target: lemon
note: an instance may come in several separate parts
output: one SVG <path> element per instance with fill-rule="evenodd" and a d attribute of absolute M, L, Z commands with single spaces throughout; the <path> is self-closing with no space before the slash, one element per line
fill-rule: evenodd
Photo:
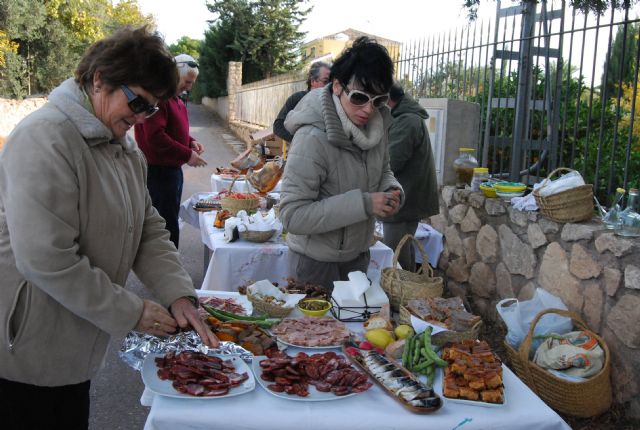
<path fill-rule="evenodd" d="M 405 339 L 413 335 L 414 331 L 412 327 L 408 325 L 404 324 L 397 326 L 394 331 L 395 334 L 398 339 Z"/>
<path fill-rule="evenodd" d="M 365 336 L 368 341 L 374 346 L 380 348 L 385 348 L 389 344 L 394 341 L 393 335 L 388 331 L 384 329 L 379 328 L 373 329 L 365 332 Z"/>

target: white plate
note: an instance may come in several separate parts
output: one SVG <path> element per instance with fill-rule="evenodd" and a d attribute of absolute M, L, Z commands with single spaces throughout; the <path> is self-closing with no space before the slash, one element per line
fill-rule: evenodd
<path fill-rule="evenodd" d="M 196 290 L 198 297 L 216 297 L 224 299 L 232 298 L 240 305 L 245 309 L 246 315 L 252 315 L 253 310 L 253 306 L 251 302 L 247 299 L 246 295 L 242 295 L 237 292 L 224 291 L 204 290 Z"/>
<path fill-rule="evenodd" d="M 455 398 L 446 397 L 443 392 L 443 379 L 444 373 L 442 369 L 437 370 L 438 375 L 434 384 L 434 391 L 443 398 L 446 402 L 457 403 L 473 406 L 492 408 L 500 408 L 505 406 L 507 402 L 506 387 L 503 386 L 503 403 L 493 403 Z M 505 371 L 504 368 L 505 364 L 502 364 L 503 370 L 503 385 L 504 383 L 504 375 Z"/>
<path fill-rule="evenodd" d="M 162 380 L 158 377 L 157 372 L 158 368 L 155 362 L 155 358 L 164 356 L 164 354 L 150 353 L 146 357 L 141 370 L 142 379 L 146 387 L 155 394 L 170 397 L 201 400 L 210 399 L 215 399 L 242 395 L 255 389 L 255 378 L 250 368 L 240 357 L 231 355 L 216 355 L 224 360 L 231 360 L 234 365 L 236 373 L 247 373 L 249 377 L 241 385 L 231 388 L 227 394 L 222 396 L 195 396 L 182 393 L 173 388 L 171 380 Z"/>
<path fill-rule="evenodd" d="M 271 390 L 266 386 L 275 382 L 264 381 L 261 377 L 262 369 L 259 364 L 259 362 L 267 358 L 266 356 L 255 356 L 252 362 L 252 368 L 255 378 L 265 391 L 277 397 L 289 400 L 297 401 L 310 402 L 327 401 L 338 400 L 354 396 L 359 393 L 352 393 L 342 396 L 337 396 L 330 392 L 321 392 L 316 390 L 315 386 L 310 384 L 308 389 L 309 393 L 308 397 L 303 397 L 296 395 L 291 395 L 284 393 L 280 393 Z"/>
<path fill-rule="evenodd" d="M 288 346 L 299 348 L 308 349 L 318 350 L 331 349 L 336 349 L 336 348 L 340 349 L 342 346 L 342 344 L 335 345 L 319 346 L 308 346 L 293 344 L 285 341 L 276 335 L 275 335 L 278 342 Z"/>

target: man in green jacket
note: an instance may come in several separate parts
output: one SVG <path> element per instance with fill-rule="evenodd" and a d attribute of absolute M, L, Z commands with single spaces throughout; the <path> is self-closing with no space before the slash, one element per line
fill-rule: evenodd
<path fill-rule="evenodd" d="M 394 250 L 405 234 L 415 234 L 419 221 L 424 218 L 439 213 L 438 190 L 434 160 L 428 132 L 425 120 L 429 117 L 425 109 L 410 97 L 406 97 L 402 88 L 398 83 L 394 83 L 390 90 L 387 105 L 391 108 L 392 124 L 389 130 L 389 144 L 390 166 L 395 176 L 402 186 L 405 194 L 405 204 L 396 215 L 380 219 L 383 223 L 384 243 Z M 399 256 L 399 262 L 404 269 L 415 271 L 415 255 L 412 243 L 406 243 Z M 429 262 L 434 265 L 438 262 Z"/>

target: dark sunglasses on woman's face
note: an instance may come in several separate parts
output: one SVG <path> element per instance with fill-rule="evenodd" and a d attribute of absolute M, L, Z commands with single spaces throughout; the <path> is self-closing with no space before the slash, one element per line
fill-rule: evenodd
<path fill-rule="evenodd" d="M 349 90 L 344 84 L 342 86 L 348 98 L 349 102 L 355 106 L 363 106 L 370 102 L 371 102 L 374 108 L 379 108 L 385 104 L 389 99 L 389 95 L 385 94 L 372 97 L 366 93 L 362 91 L 356 90 Z"/>
<path fill-rule="evenodd" d="M 190 67 L 193 68 L 197 68 L 200 66 L 194 61 L 182 61 L 177 63 L 178 64 L 186 64 Z"/>
<path fill-rule="evenodd" d="M 125 85 L 119 86 L 127 98 L 129 107 L 133 112 L 135 114 L 145 113 L 145 118 L 149 118 L 155 114 L 160 109 L 156 106 L 152 105 L 146 100 L 141 96 L 134 93 L 129 87 Z"/>

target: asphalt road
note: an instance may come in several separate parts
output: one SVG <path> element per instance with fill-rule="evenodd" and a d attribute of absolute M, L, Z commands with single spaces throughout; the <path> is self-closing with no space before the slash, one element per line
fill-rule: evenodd
<path fill-rule="evenodd" d="M 114 338 L 111 342 L 104 368 L 92 381 L 90 425 L 90 430 L 134 430 L 143 428 L 149 409 L 140 405 L 139 400 L 144 387 L 139 373 L 120 360 L 118 353 L 122 339 Z M 183 167 L 185 180 L 183 194 L 183 201 L 197 191 L 211 191 L 210 176 L 217 166 L 226 166 L 237 156 L 231 144 L 239 142 L 227 128 L 203 106 L 189 103 L 188 107 L 190 119 L 191 135 L 206 147 L 203 156 L 209 165 L 203 168 Z M 203 247 L 200 237 L 200 232 L 186 223 L 181 232 L 179 249 L 183 263 L 191 276 L 195 287 L 199 289 L 203 279 Z M 153 297 L 132 273 L 125 286 L 145 298 Z"/>

